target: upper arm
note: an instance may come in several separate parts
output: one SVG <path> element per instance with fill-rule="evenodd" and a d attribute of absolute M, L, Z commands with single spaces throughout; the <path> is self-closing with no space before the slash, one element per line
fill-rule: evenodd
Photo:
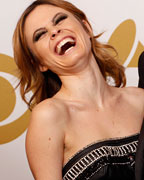
<path fill-rule="evenodd" d="M 62 180 L 62 175 L 63 153 L 63 146 L 64 138 L 63 123 L 64 122 L 60 121 L 60 115 L 58 118 L 58 113 L 54 107 L 49 107 L 47 108 L 35 108 L 31 116 L 30 126 L 29 126 L 26 138 L 26 150 L 29 163 L 31 169 L 34 176 L 36 180 Z"/>

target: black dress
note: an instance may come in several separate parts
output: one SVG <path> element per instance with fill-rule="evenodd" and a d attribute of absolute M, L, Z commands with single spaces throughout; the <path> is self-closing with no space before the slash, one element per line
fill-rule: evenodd
<path fill-rule="evenodd" d="M 136 160 L 135 167 L 135 172 L 136 180 L 144 180 L 144 120 L 142 126 L 142 127 L 140 132 L 138 146 L 136 154 L 136 157 L 135 162 Z"/>
<path fill-rule="evenodd" d="M 138 142 L 138 140 L 139 134 L 135 134 L 127 137 L 122 138 L 112 139 L 102 141 L 91 144 L 81 150 L 77 153 L 67 162 L 63 168 L 63 180 L 135 180 L 135 175 L 134 171 L 135 165 L 135 158 Z"/>
<path fill-rule="evenodd" d="M 143 88 L 144 88 L 144 52 L 142 52 L 138 60 L 138 70 L 139 78 L 138 87 Z"/>
<path fill-rule="evenodd" d="M 136 155 L 135 173 L 136 179 L 137 180 L 144 180 L 144 120 L 142 126 L 140 133 L 139 138 L 139 140 L 138 147 Z M 139 78 L 138 87 L 143 88 L 144 90 L 144 50 L 140 55 L 138 61 L 138 70 Z"/>

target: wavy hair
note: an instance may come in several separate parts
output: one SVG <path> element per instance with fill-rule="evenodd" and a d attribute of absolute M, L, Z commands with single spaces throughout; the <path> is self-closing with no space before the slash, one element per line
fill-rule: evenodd
<path fill-rule="evenodd" d="M 60 89 L 62 84 L 59 78 L 56 74 L 49 70 L 42 73 L 39 68 L 40 60 L 32 53 L 27 44 L 26 39 L 24 33 L 24 27 L 27 16 L 34 10 L 37 6 L 45 4 L 56 6 L 64 9 L 68 11 L 73 14 L 76 19 L 80 22 L 88 33 L 88 30 L 82 22 L 84 20 L 91 26 L 85 14 L 79 9 L 75 6 L 69 2 L 62 0 L 36 0 L 30 5 L 26 9 L 21 16 L 16 26 L 13 37 L 13 42 L 14 58 L 19 70 L 19 76 L 20 80 L 18 85 L 20 85 L 20 91 L 22 98 L 27 104 L 30 109 L 32 109 L 34 105 L 38 103 L 47 98 L 50 98 L 56 94 Z M 91 38 L 91 42 L 92 52 L 104 78 L 106 80 L 108 76 L 112 77 L 114 79 L 116 87 L 121 87 L 125 86 L 126 82 L 124 71 L 124 67 L 117 62 L 116 57 L 118 56 L 112 56 L 110 52 L 112 50 L 116 53 L 115 49 L 111 45 L 101 43 L 97 40 L 101 34 L 96 36 L 92 35 Z M 29 100 L 26 99 L 26 94 L 32 90 L 33 94 Z"/>

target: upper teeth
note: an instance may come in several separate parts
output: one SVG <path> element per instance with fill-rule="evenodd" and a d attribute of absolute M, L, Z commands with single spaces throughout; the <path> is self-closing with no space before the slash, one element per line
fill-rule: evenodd
<path fill-rule="evenodd" d="M 60 41 L 60 42 L 57 46 L 57 52 L 59 55 L 61 51 L 61 47 L 68 42 L 75 42 L 74 39 L 73 39 L 69 37 L 67 38 L 63 39 L 65 40 Z"/>

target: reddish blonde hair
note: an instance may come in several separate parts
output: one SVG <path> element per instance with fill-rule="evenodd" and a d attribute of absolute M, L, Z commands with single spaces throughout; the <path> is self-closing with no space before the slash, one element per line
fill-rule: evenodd
<path fill-rule="evenodd" d="M 19 71 L 20 79 L 19 86 L 20 84 L 20 92 L 23 99 L 28 105 L 30 109 L 36 104 L 47 98 L 49 98 L 56 94 L 59 90 L 61 86 L 61 82 L 59 78 L 56 74 L 49 70 L 46 72 L 42 73 L 39 69 L 40 60 L 36 58 L 30 50 L 27 44 L 24 34 L 24 27 L 27 16 L 39 5 L 47 4 L 59 7 L 64 9 L 68 11 L 74 15 L 79 21 L 88 33 L 88 31 L 85 26 L 82 22 L 84 19 L 90 25 L 85 14 L 79 9 L 72 4 L 66 1 L 62 0 L 36 0 L 24 11 L 20 18 L 18 22 L 13 36 L 13 40 L 14 58 L 18 67 Z M 107 76 L 111 76 L 114 79 L 116 87 L 125 86 L 126 80 L 124 72 L 124 68 L 117 62 L 113 56 L 109 53 L 111 49 L 115 51 L 113 47 L 109 45 L 100 43 L 97 39 L 100 35 L 96 36 L 92 36 L 91 39 L 92 51 L 97 62 L 101 72 L 106 81 Z M 26 94 L 32 90 L 33 94 L 29 101 L 26 100 Z"/>

